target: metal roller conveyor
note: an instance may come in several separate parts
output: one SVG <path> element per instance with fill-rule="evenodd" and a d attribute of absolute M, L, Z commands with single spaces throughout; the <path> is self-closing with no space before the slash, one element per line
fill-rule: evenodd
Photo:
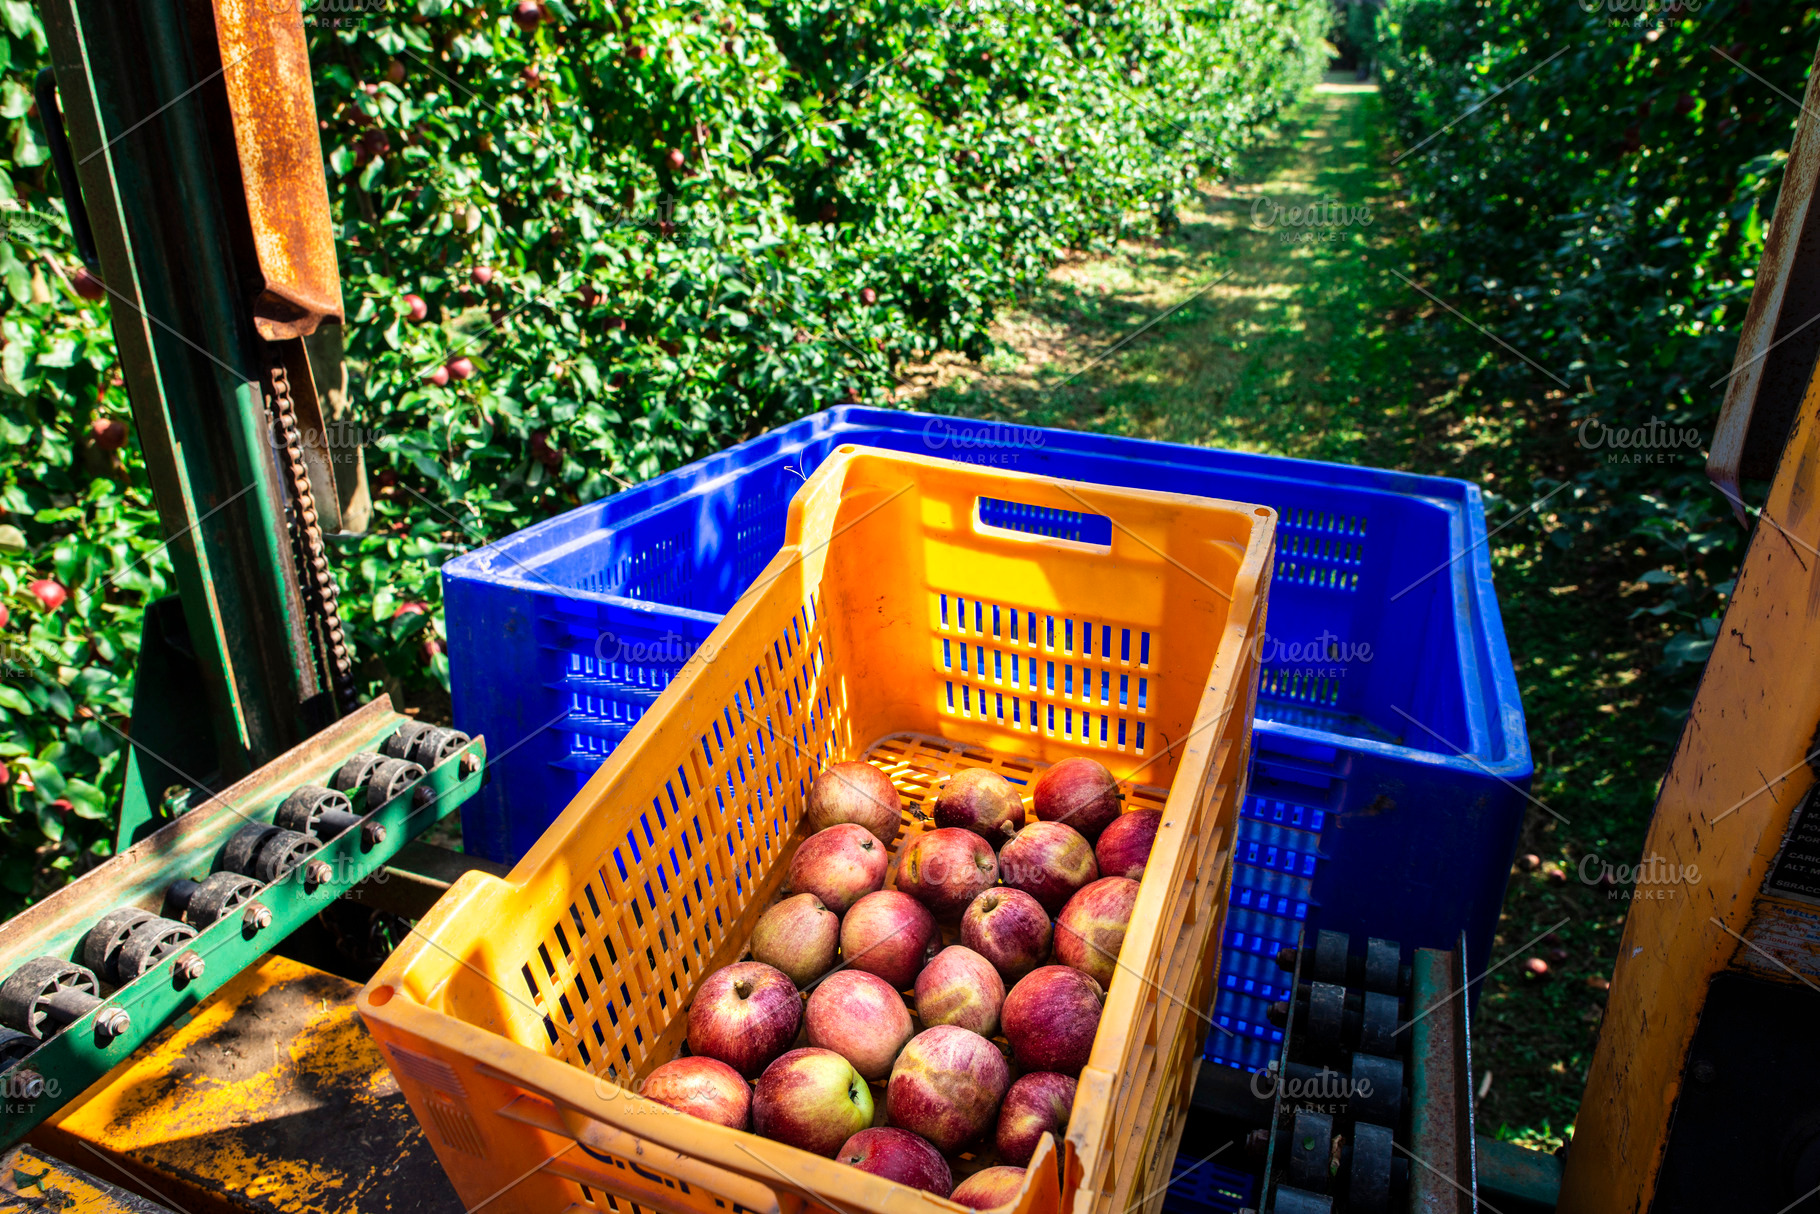
<path fill-rule="evenodd" d="M 84 967 L 52 957 L 34 958 L 12 972 L 0 986 L 0 1024 L 40 1041 L 57 1033 L 103 1007 L 96 975 Z M 95 1019 L 95 1035 L 109 1039 L 123 1035 L 131 1025 L 130 1014 L 120 1007 L 105 1008 Z"/>
<path fill-rule="evenodd" d="M 198 930 L 203 930 L 253 902 L 262 886 L 257 880 L 237 873 L 224 871 L 212 874 L 200 882 L 184 879 L 174 882 L 166 892 L 166 905 L 175 913 L 170 917 L 179 917 Z M 256 929 L 270 925 L 270 911 L 263 907 L 248 907 L 249 925 Z"/>
<path fill-rule="evenodd" d="M 193 806 L 64 889 L 40 901 L 0 927 L 0 1082 L 10 1099 L 0 1104 L 0 1145 L 13 1143 L 91 1085 L 177 1014 L 190 1009 L 383 866 L 409 841 L 478 790 L 484 770 L 485 741 L 472 738 L 433 769 L 378 753 L 409 722 L 381 698 L 336 723 L 297 749 L 226 788 L 190 798 Z M 334 813 L 357 814 L 362 830 L 351 830 Z M 314 828 L 300 832 L 276 821 L 283 809 L 286 822 Z M 425 745 L 422 728 L 412 728 L 417 752 Z M 39 1094 L 21 1097 L 21 1083 Z M 334 784 L 357 775 L 346 790 Z"/>

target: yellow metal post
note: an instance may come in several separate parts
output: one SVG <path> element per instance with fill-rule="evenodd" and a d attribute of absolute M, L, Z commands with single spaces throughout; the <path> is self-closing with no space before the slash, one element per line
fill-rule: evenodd
<path fill-rule="evenodd" d="M 1635 901 L 1629 913 L 1603 1027 L 1567 1160 L 1558 1210 L 1563 1214 L 1618 1214 L 1646 1210 L 1652 1203 L 1691 1044 L 1714 976 L 1731 968 L 1788 984 L 1820 977 L 1820 906 L 1763 889 L 1798 804 L 1816 780 L 1808 759 L 1820 720 L 1820 440 L 1820 379 L 1810 383 L 1656 807 L 1645 847 L 1645 860 L 1674 877 L 1657 896 Z"/>

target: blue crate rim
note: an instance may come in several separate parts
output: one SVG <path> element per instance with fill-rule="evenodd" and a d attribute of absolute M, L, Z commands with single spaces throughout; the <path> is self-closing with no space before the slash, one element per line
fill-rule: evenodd
<path fill-rule="evenodd" d="M 1478 662 L 1476 639 L 1483 634 L 1504 635 L 1493 579 L 1480 489 L 1467 480 L 1324 461 L 1214 448 L 1193 448 L 1217 452 L 1246 474 L 1291 485 L 1313 481 L 1382 496 L 1419 500 L 1445 513 L 1463 551 L 1430 576 L 1447 576 L 1467 611 L 1455 614 L 1455 651 L 1472 663 L 1477 679 L 1492 692 L 1487 707 L 1496 710 L 1498 730 L 1468 711 L 1468 748 L 1457 754 L 1348 735 L 1346 749 L 1412 761 L 1434 768 L 1515 781 L 1533 775 L 1533 763 L 1514 668 L 1506 650 L 1489 663 Z M 937 424 L 1040 435 L 1059 433 L 1089 438 L 1134 461 L 1154 467 L 1204 471 L 1192 464 L 1155 458 L 1158 444 L 1151 440 L 866 407 L 843 405 L 793 422 L 588 506 L 602 507 L 625 495 L 663 482 L 668 491 L 656 502 L 611 524 L 624 529 L 665 510 L 682 497 L 708 494 L 741 478 L 754 450 L 770 448 L 765 459 L 794 456 L 847 431 Z M 518 560 L 514 550 L 534 550 L 544 533 L 564 527 L 569 511 L 451 559 L 441 567 L 445 577 L 485 581 L 557 596 L 591 608 L 602 606 L 702 625 L 704 638 L 723 615 L 608 593 L 561 586 L 536 574 L 536 566 L 564 548 L 540 551 L 536 562 Z M 1332 733 L 1258 718 L 1253 727 L 1262 733 L 1318 745 L 1332 745 Z M 1493 733 L 1503 737 L 1502 754 L 1490 753 Z M 1017 449 L 1018 443 L 1000 443 L 1001 449 Z"/>

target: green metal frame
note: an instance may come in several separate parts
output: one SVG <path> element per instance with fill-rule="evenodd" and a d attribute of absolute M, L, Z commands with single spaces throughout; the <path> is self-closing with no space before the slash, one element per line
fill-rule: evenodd
<path fill-rule="evenodd" d="M 92 226 L 123 370 L 204 688 L 207 728 L 213 734 L 216 768 L 196 775 L 223 784 L 286 752 L 335 719 L 332 697 L 322 684 L 290 546 L 279 457 L 272 443 L 262 384 L 276 350 L 254 331 L 250 285 L 260 282 L 210 6 L 181 0 L 43 0 L 41 7 L 84 209 Z M 142 762 L 142 803 L 157 806 L 167 774 Z M 156 711 L 194 713 L 193 705 L 158 705 Z"/>
<path fill-rule="evenodd" d="M 355 810 L 386 827 L 383 842 L 367 844 L 360 826 L 348 828 L 309 858 L 329 864 L 334 878 L 315 887 L 305 884 L 301 867 L 263 888 L 256 901 L 272 913 L 271 925 L 255 931 L 240 914 L 231 915 L 202 932 L 185 947 L 205 959 L 201 978 L 184 983 L 173 973 L 174 956 L 103 1000 L 97 1008 L 41 1045 L 0 1081 L 11 1096 L 0 1104 L 0 1147 L 10 1145 L 94 1083 L 176 1016 L 192 1008 L 357 883 L 375 874 L 411 839 L 477 792 L 485 773 L 485 741 L 477 738 L 398 797 L 377 806 L 364 805 L 364 794 L 355 794 Z M 374 751 L 409 718 L 394 712 L 383 696 L 280 759 L 161 828 L 125 852 L 0 927 L 0 976 L 39 956 L 79 959 L 82 937 L 100 917 L 116 907 L 135 906 L 160 914 L 168 887 L 180 878 L 200 879 L 212 871 L 227 840 L 249 822 L 270 823 L 283 800 L 301 784 L 327 785 L 334 772 L 355 753 Z M 125 1007 L 132 1021 L 128 1032 L 110 1039 L 95 1032 L 95 1017 L 106 1007 Z M 19 1097 L 24 1070 L 44 1079 L 44 1095 L 33 1100 Z M 427 786 L 434 795 L 418 807 L 418 790 Z"/>

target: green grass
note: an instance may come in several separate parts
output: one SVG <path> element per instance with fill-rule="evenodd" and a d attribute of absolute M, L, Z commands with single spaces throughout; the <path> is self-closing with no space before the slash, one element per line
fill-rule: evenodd
<path fill-rule="evenodd" d="M 1513 873 L 1493 962 L 1512 957 L 1486 979 L 1475 1024 L 1476 1080 L 1489 1078 L 1478 1129 L 1533 1145 L 1558 1145 L 1575 1116 L 1604 1006 L 1596 982 L 1611 973 L 1626 903 L 1573 875 L 1580 858 L 1593 851 L 1618 863 L 1635 862 L 1685 690 L 1650 672 L 1673 625 L 1630 613 L 1650 592 L 1636 580 L 1651 564 L 1640 544 L 1599 537 L 1551 511 L 1564 497 L 1528 512 L 1542 490 L 1600 453 L 1581 450 L 1546 380 L 1507 396 L 1488 396 L 1483 371 L 1515 360 L 1499 345 L 1411 285 L 1419 224 L 1401 201 L 1382 141 L 1376 90 L 1334 82 L 1323 86 L 1252 151 L 1229 182 L 1205 183 L 1180 209 L 1180 228 L 1161 241 L 1125 241 L 1114 253 L 1069 257 L 1039 294 L 997 325 L 998 349 L 977 366 L 953 361 L 913 370 L 903 398 L 967 415 L 1464 477 L 1486 489 L 1492 528 L 1493 565 L 1536 758 L 1535 797 L 1568 821 L 1532 806 L 1519 852 L 1536 854 L 1543 867 Z M 1252 224 L 1259 199 L 1285 206 L 1321 200 L 1370 209 L 1371 223 L 1313 230 L 1315 239 L 1291 239 Z M 1526 972 L 1532 956 L 1549 964 L 1545 978 Z"/>

